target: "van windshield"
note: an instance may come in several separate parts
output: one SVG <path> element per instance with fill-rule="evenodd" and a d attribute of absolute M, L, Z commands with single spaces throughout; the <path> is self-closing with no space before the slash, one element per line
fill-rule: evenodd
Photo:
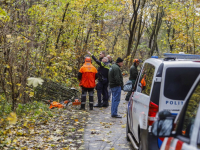
<path fill-rule="evenodd" d="M 166 73 L 165 79 L 164 92 L 164 96 L 170 99 L 177 100 L 184 100 L 188 93 L 190 89 L 197 77 L 200 73 L 200 68 L 180 68 L 174 67 L 176 68 L 167 68 Z"/>

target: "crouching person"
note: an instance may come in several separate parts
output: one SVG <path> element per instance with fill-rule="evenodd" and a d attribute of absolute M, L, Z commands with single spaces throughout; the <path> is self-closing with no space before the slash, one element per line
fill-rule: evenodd
<path fill-rule="evenodd" d="M 85 110 L 86 99 L 87 91 L 89 94 L 89 104 L 90 110 L 93 110 L 93 101 L 94 87 L 96 86 L 95 81 L 96 78 L 97 80 L 97 70 L 91 63 L 91 59 L 90 57 L 86 57 L 85 59 L 85 63 L 84 64 L 80 69 L 78 74 L 78 78 L 80 81 L 79 87 L 80 85 L 82 88 L 81 106 L 81 109 L 84 110 Z"/>

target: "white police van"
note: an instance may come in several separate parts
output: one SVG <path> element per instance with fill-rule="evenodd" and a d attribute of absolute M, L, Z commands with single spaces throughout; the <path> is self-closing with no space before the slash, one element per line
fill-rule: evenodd
<path fill-rule="evenodd" d="M 151 127 L 156 118 L 157 111 L 166 110 L 170 111 L 173 116 L 176 116 L 180 111 L 184 103 L 184 100 L 190 89 L 200 72 L 200 55 L 176 54 L 167 53 L 169 54 L 164 54 L 165 58 L 164 59 L 152 58 L 148 59 L 144 62 L 137 80 L 135 84 L 134 92 L 132 94 L 129 101 L 127 109 L 127 127 L 126 131 L 127 139 L 131 141 L 135 149 L 146 150 L 154 150 L 158 149 L 162 143 L 162 139 L 154 137 L 151 132 Z M 141 80 L 145 77 L 146 86 L 141 89 Z"/>
<path fill-rule="evenodd" d="M 166 137 L 163 142 L 161 148 L 161 150 L 172 150 L 170 149 L 177 150 L 199 150 L 200 148 L 200 95 L 200 74 L 186 97 L 185 102 L 185 103 L 180 113 L 177 117 L 174 125 L 174 118 L 172 117 L 171 116 L 170 112 L 166 112 L 162 111 L 158 113 L 159 118 L 152 126 L 152 132 L 154 136 L 159 137 Z M 174 131 L 172 130 L 175 129 Z"/>

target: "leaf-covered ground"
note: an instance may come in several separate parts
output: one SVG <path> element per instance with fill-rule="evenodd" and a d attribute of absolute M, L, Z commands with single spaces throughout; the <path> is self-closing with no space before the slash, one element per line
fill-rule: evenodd
<path fill-rule="evenodd" d="M 39 116 L 37 120 L 33 119 L 29 116 L 23 119 L 19 119 L 16 125 L 11 125 L 7 126 L 5 130 L 2 132 L 0 141 L 1 141 L 0 149 L 78 149 L 83 143 L 83 138 L 84 128 L 87 122 L 88 112 L 86 111 L 75 110 L 57 109 L 52 110 L 53 115 L 50 119 L 46 119 L 45 116 Z"/>
<path fill-rule="evenodd" d="M 118 108 L 118 112 L 123 118 L 120 119 L 111 117 L 111 101 L 109 107 L 105 108 L 95 108 L 91 111 L 88 110 L 88 100 L 87 102 L 86 111 L 78 110 L 79 106 L 70 106 L 64 109 L 56 109 L 49 110 L 45 103 L 46 108 L 42 110 L 38 107 L 42 105 L 37 102 L 35 103 L 26 115 L 22 115 L 20 119 L 18 115 L 16 124 L 8 124 L 4 129 L 0 126 L 0 145 L 0 149 L 25 149 L 36 150 L 34 149 L 61 150 L 63 149 L 72 150 L 82 149 L 87 150 L 91 149 L 98 150 L 115 150 L 113 149 L 126 150 L 133 149 L 131 143 L 127 141 L 125 136 L 126 128 L 126 111 L 127 103 L 124 99 L 127 93 L 122 92 L 121 100 L 120 104 Z M 9 121 L 16 121 L 14 115 L 10 117 Z M 95 105 L 97 101 L 95 97 Z M 36 110 L 33 113 L 32 110 Z M 0 119 L 0 124 L 1 126 L 1 121 Z M 30 108 L 30 106 L 26 108 Z"/>

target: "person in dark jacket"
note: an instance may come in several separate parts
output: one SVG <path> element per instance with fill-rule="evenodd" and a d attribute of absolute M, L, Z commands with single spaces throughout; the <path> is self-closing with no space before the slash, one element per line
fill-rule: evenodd
<path fill-rule="evenodd" d="M 84 110 L 85 110 L 86 96 L 88 91 L 89 95 L 89 102 L 90 110 L 93 110 L 93 99 L 94 87 L 96 86 L 95 81 L 96 78 L 97 80 L 97 70 L 91 63 L 91 59 L 90 57 L 86 57 L 85 59 L 85 63 L 84 64 L 80 69 L 78 74 L 78 78 L 80 81 L 79 87 L 80 85 L 82 88 L 81 106 L 81 109 Z"/>
<path fill-rule="evenodd" d="M 108 99 L 108 89 L 107 91 L 108 85 L 108 72 L 110 68 L 110 62 L 109 64 L 108 59 L 107 57 L 103 57 L 102 61 L 99 60 L 93 55 L 89 52 L 87 53 L 90 55 L 91 55 L 93 60 L 99 65 L 98 72 L 98 82 L 96 86 L 97 93 L 98 99 L 98 103 L 93 107 L 107 107 L 109 106 Z M 103 103 L 101 103 L 101 95 L 103 95 Z"/>
<path fill-rule="evenodd" d="M 134 59 L 133 62 L 133 64 L 130 69 L 130 75 L 129 80 L 133 81 L 132 82 L 132 88 L 135 84 L 135 82 L 137 78 L 138 74 L 137 66 L 139 65 L 140 61 L 139 59 Z M 128 101 L 129 101 L 129 99 L 131 95 L 132 91 L 129 91 L 126 96 L 125 100 Z"/>
<path fill-rule="evenodd" d="M 116 61 L 116 64 L 113 64 L 109 70 L 109 83 L 112 93 L 112 98 L 111 113 L 111 117 L 118 118 L 123 118 L 117 113 L 118 111 L 118 106 L 120 102 L 121 92 L 121 91 L 123 88 L 123 80 L 122 73 L 120 69 L 123 65 L 123 58 L 122 60 L 119 56 Z"/>
<path fill-rule="evenodd" d="M 101 51 L 99 55 L 99 61 L 103 61 L 102 60 L 106 55 L 105 51 Z"/>
<path fill-rule="evenodd" d="M 113 61 L 111 56 L 109 55 L 105 56 L 108 58 L 110 65 L 114 64 L 114 61 Z M 112 94 L 109 84 L 108 87 L 108 101 L 109 101 L 111 97 L 111 92 Z"/>
<path fill-rule="evenodd" d="M 112 65 L 113 62 L 112 57 L 109 55 L 105 56 L 108 58 L 110 64 L 111 63 Z"/>

